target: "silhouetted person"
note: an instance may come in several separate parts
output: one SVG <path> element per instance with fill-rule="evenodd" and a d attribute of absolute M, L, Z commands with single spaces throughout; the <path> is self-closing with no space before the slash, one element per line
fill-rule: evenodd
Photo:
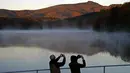
<path fill-rule="evenodd" d="M 51 55 L 50 57 L 51 61 L 49 62 L 50 68 L 50 73 L 60 73 L 60 68 L 62 65 L 63 67 L 66 61 L 65 55 L 61 54 L 60 56 L 56 58 L 54 55 Z M 63 57 L 63 61 L 62 62 L 58 62 L 58 60 L 62 57 Z"/>
<path fill-rule="evenodd" d="M 69 64 L 71 72 L 72 73 L 81 73 L 80 70 L 80 68 L 82 68 L 86 66 L 85 60 L 84 60 L 83 56 L 80 55 L 76 56 L 72 55 L 71 58 L 71 62 Z M 81 64 L 77 62 L 79 58 L 82 58 L 83 64 Z"/>

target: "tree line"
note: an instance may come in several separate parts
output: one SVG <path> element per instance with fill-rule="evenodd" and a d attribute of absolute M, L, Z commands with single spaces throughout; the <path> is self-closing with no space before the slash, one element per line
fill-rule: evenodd
<path fill-rule="evenodd" d="M 113 7 L 108 10 L 101 10 L 99 13 L 99 18 L 98 18 L 93 26 L 94 30 L 101 31 L 111 31 L 109 32 L 116 31 L 130 31 L 130 2 L 128 2 L 121 5 L 118 5 Z"/>

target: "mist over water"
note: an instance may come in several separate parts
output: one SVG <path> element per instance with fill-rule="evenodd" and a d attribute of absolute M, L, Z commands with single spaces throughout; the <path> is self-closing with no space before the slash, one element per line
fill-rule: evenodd
<path fill-rule="evenodd" d="M 129 61 L 130 59 L 130 33 L 122 32 L 97 32 L 90 30 L 54 30 L 32 31 L 33 30 L 28 31 L 22 30 L 16 31 L 10 30 L 12 31 L 4 30 L 2 31 L 0 31 L 0 47 L 9 47 L 14 46 L 31 47 L 38 47 L 54 51 L 61 52 L 72 53 L 76 53 L 85 54 L 91 56 L 98 53 L 103 52 L 108 52 L 113 56 L 119 56 L 125 61 Z"/>

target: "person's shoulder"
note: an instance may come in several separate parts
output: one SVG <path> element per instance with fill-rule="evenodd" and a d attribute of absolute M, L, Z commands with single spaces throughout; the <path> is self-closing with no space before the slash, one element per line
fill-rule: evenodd
<path fill-rule="evenodd" d="M 69 66 L 74 66 L 76 64 L 73 63 L 69 63 Z"/>
<path fill-rule="evenodd" d="M 52 63 L 52 61 L 49 61 L 49 63 Z"/>
<path fill-rule="evenodd" d="M 73 63 L 69 63 L 69 67 L 71 64 Z"/>

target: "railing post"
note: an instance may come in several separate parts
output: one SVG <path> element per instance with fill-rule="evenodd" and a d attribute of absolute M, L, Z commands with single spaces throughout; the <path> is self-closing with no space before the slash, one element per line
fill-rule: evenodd
<path fill-rule="evenodd" d="M 103 73 L 107 72 L 105 70 L 105 66 L 103 66 Z"/>
<path fill-rule="evenodd" d="M 38 73 L 38 70 L 36 70 L 36 73 Z"/>

